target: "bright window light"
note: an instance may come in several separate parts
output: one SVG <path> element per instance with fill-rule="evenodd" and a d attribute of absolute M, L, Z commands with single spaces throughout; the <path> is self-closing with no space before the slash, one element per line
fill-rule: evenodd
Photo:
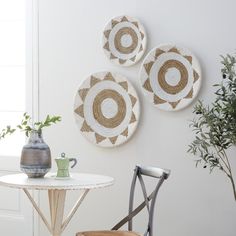
<path fill-rule="evenodd" d="M 25 26 L 26 25 L 25 18 L 25 11 L 26 5 L 25 0 L 0 0 L 0 131 L 7 125 L 14 126 L 19 123 L 26 108 L 26 93 L 25 89 L 26 85 L 25 70 L 26 72 L 25 45 L 26 47 L 25 38 L 26 33 Z M 5 138 L 5 139 L 0 140 L 0 156 L 20 156 L 21 150 L 25 142 L 25 136 L 19 131 L 14 134 Z"/>

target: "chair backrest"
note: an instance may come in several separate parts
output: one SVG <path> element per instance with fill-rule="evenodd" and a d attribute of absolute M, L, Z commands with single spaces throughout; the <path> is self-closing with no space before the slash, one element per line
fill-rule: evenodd
<path fill-rule="evenodd" d="M 134 170 L 133 180 L 132 180 L 130 192 L 129 207 L 129 214 L 113 227 L 112 230 L 116 230 L 118 229 L 126 223 L 128 222 L 128 230 L 131 231 L 133 230 L 133 223 L 132 221 L 134 216 L 136 216 L 140 211 L 146 207 L 148 212 L 148 223 L 146 231 L 145 230 L 144 236 L 154 236 L 153 233 L 153 220 L 154 210 L 157 194 L 163 182 L 168 178 L 170 174 L 170 170 L 158 168 L 156 167 L 146 167 L 139 165 L 137 165 Z M 144 201 L 134 209 L 133 204 L 134 206 L 134 201 L 135 189 L 137 181 L 137 179 L 139 180 L 141 187 L 143 193 Z M 150 195 L 148 195 L 146 189 L 144 181 L 142 176 L 146 176 L 154 178 L 157 182 L 154 189 Z"/>

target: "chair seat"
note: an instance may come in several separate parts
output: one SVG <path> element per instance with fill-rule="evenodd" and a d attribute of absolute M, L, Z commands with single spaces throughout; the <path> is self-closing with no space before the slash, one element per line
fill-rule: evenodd
<path fill-rule="evenodd" d="M 111 231 L 93 231 L 79 232 L 75 235 L 77 236 L 140 236 L 140 235 L 134 232 L 130 231 L 118 231 L 115 230 Z"/>

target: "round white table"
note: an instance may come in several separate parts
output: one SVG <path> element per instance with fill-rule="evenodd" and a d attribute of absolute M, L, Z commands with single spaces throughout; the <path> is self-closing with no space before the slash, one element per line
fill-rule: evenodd
<path fill-rule="evenodd" d="M 57 179 L 53 173 L 49 173 L 43 178 L 29 178 L 24 174 L 17 174 L 7 175 L 0 177 L 0 185 L 14 188 L 23 189 L 23 190 L 31 202 L 33 206 L 40 216 L 43 221 L 50 232 L 52 236 L 60 236 L 65 229 L 68 224 L 82 202 L 89 191 L 89 190 L 93 189 L 106 187 L 111 185 L 114 183 L 114 179 L 112 177 L 100 175 L 76 173 L 71 173 L 71 178 L 65 179 Z M 47 190 L 48 194 L 50 210 L 51 221 L 49 222 L 44 215 L 42 211 L 36 203 L 31 195 L 28 190 Z M 64 210 L 66 195 L 67 190 L 81 190 L 82 192 L 75 204 L 69 213 L 64 220 Z"/>

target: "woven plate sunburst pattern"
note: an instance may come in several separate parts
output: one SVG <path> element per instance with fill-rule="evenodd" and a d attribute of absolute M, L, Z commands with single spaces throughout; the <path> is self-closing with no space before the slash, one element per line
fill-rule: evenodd
<path fill-rule="evenodd" d="M 119 145 L 127 141 L 131 136 L 135 130 L 139 119 L 139 100 L 135 90 L 125 77 L 111 72 L 102 72 L 93 74 L 86 79 L 79 88 L 75 98 L 74 113 L 82 135 L 94 144 L 105 147 L 111 147 Z"/>
<path fill-rule="evenodd" d="M 120 16 L 112 19 L 106 26 L 103 32 L 103 48 L 105 53 L 110 60 L 116 64 L 123 66 L 129 66 L 134 64 L 140 60 L 145 51 L 146 45 L 146 34 L 144 28 L 137 19 L 127 16 Z"/>
<path fill-rule="evenodd" d="M 185 107 L 190 104 L 197 95 L 199 91 L 201 83 L 201 71 L 199 63 L 195 56 L 188 50 L 184 48 L 178 47 L 174 45 L 162 45 L 158 47 L 153 49 L 145 58 L 141 68 L 140 75 L 141 83 L 144 93 L 153 104 L 160 109 L 170 111 L 179 110 Z"/>

